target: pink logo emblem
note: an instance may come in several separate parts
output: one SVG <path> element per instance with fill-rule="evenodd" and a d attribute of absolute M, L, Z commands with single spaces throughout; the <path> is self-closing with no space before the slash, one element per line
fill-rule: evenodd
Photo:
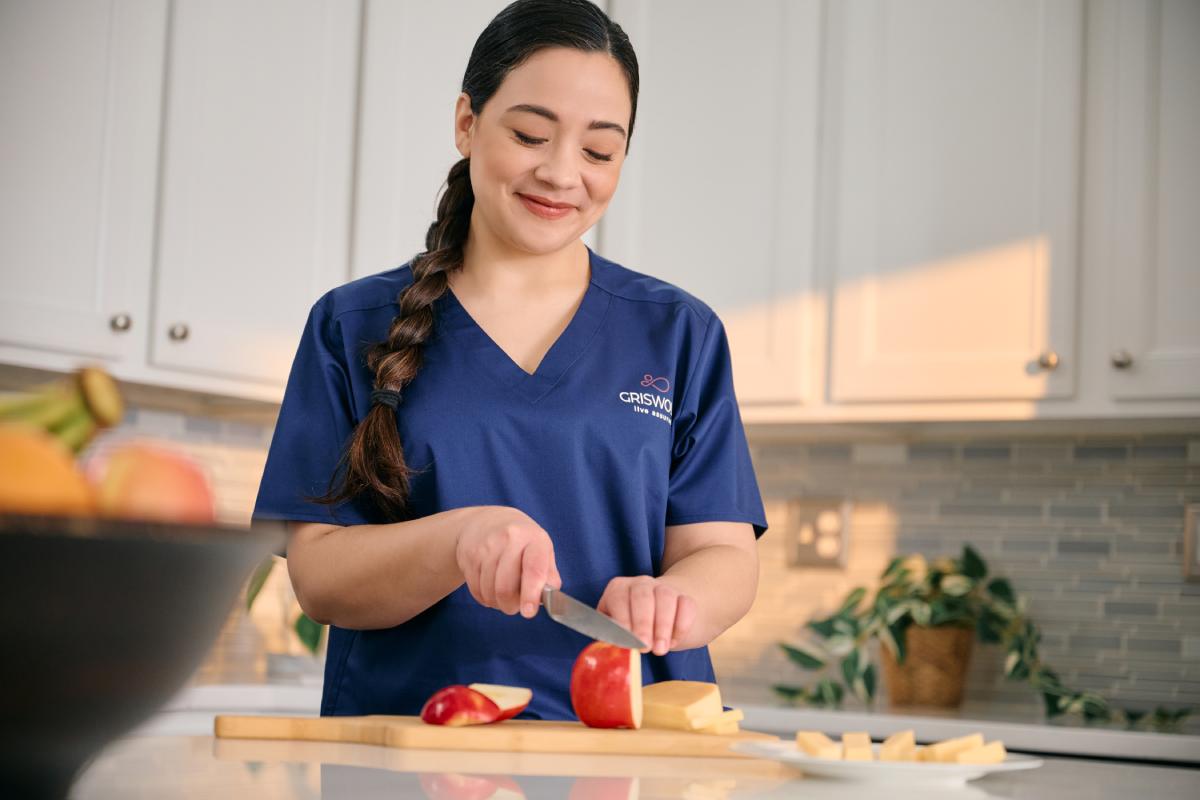
<path fill-rule="evenodd" d="M 669 380 L 665 377 L 654 377 L 648 373 L 644 375 L 640 386 L 647 387 L 652 387 L 663 393 L 669 392 L 670 386 Z"/>

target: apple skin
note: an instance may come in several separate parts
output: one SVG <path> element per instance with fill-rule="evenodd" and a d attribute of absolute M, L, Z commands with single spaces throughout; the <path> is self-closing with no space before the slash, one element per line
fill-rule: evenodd
<path fill-rule="evenodd" d="M 200 524 L 210 524 L 215 521 L 215 502 L 209 482 L 200 467 L 186 455 L 152 444 L 136 442 L 116 446 L 100 463 L 88 466 L 96 478 L 98 507 L 101 514 L 108 517 Z"/>
<path fill-rule="evenodd" d="M 583 649 L 576 660 L 571 673 L 570 694 L 573 709 L 581 722 L 590 727 L 601 728 L 640 728 L 642 720 L 641 689 L 641 659 L 638 651 L 596 640 Z"/>
<path fill-rule="evenodd" d="M 465 685 L 455 684 L 436 691 L 425 703 L 420 714 L 421 719 L 428 724 L 454 726 L 459 726 L 490 723 L 499 719 L 501 711 L 495 702 L 485 695 Z"/>

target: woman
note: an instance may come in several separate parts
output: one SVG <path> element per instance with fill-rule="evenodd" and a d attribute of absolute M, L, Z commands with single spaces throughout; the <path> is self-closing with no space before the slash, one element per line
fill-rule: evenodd
<path fill-rule="evenodd" d="M 456 109 L 454 135 L 462 159 L 452 167 L 423 251 L 404 266 L 334 288 L 313 306 L 292 368 L 253 516 L 289 520 L 288 570 L 301 606 L 311 618 L 331 625 L 321 714 L 416 714 L 430 694 L 449 683 L 487 682 L 530 687 L 534 696 L 522 718 L 574 719 L 568 692 L 572 663 L 589 640 L 537 613 L 541 589 L 549 582 L 628 626 L 643 642 L 643 680 L 715 680 L 706 644 L 744 615 L 754 599 L 758 570 L 755 541 L 767 527 L 735 398 L 725 329 L 709 307 L 680 289 L 602 258 L 579 239 L 602 215 L 615 191 L 634 122 L 638 84 L 637 60 L 623 31 L 588 0 L 519 0 L 502 11 L 481 34 L 471 54 Z"/>

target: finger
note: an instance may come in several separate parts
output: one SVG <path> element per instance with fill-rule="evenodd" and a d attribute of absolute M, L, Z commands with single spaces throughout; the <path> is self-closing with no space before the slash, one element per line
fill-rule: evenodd
<path fill-rule="evenodd" d="M 495 585 L 496 572 L 499 565 L 499 558 L 501 553 L 489 552 L 484 553 L 481 559 L 480 580 L 479 590 L 483 598 L 485 606 L 496 608 Z"/>
<path fill-rule="evenodd" d="M 562 580 L 556 565 L 556 560 L 552 545 L 549 555 L 549 568 L 547 582 L 556 589 L 561 589 L 562 585 Z"/>
<path fill-rule="evenodd" d="M 509 545 L 498 557 L 495 578 L 495 595 L 496 607 L 504 613 L 510 615 L 515 614 L 519 611 L 523 564 L 523 555 L 528 546 L 524 543 L 517 542 Z"/>
<path fill-rule="evenodd" d="M 549 572 L 548 568 L 550 556 L 546 549 L 535 543 L 531 544 L 524 548 L 521 566 L 520 585 L 520 594 L 521 614 L 526 618 L 532 618 L 537 612 L 543 585 L 547 582 Z"/>
<path fill-rule="evenodd" d="M 695 602 L 690 596 L 680 595 L 677 601 L 676 620 L 675 618 L 673 639 L 670 645 L 670 649 L 676 649 L 681 641 L 690 633 L 697 615 L 697 607 Z"/>
<path fill-rule="evenodd" d="M 639 580 L 631 584 L 629 601 L 632 631 L 642 642 L 647 643 L 647 647 L 643 648 L 641 652 L 649 652 L 653 631 L 655 598 L 653 581 Z"/>
<path fill-rule="evenodd" d="M 619 624 L 628 629 L 631 625 L 628 591 L 628 582 L 623 579 L 618 578 L 612 580 L 606 588 L 600 602 L 604 612 Z"/>
<path fill-rule="evenodd" d="M 655 655 L 665 655 L 668 650 L 673 637 L 673 632 L 677 610 L 678 594 L 674 589 L 659 583 L 655 589 L 654 626 L 652 648 Z"/>

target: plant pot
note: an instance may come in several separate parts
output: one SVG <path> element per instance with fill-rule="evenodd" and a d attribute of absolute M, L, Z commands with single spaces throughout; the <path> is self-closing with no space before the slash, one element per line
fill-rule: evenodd
<path fill-rule="evenodd" d="M 926 706 L 942 708 L 955 708 L 962 704 L 966 676 L 975 635 L 975 629 L 955 626 L 924 627 L 910 624 L 905 633 L 905 661 L 900 665 L 887 647 L 880 648 L 880 655 L 891 706 Z"/>

